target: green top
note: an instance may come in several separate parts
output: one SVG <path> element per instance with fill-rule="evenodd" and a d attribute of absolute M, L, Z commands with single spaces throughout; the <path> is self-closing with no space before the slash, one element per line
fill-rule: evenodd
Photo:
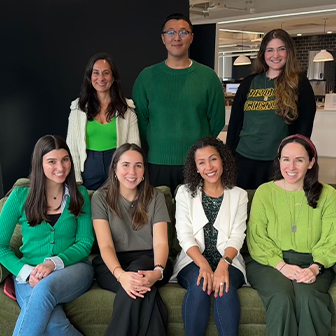
<path fill-rule="evenodd" d="M 93 235 L 91 216 L 90 202 L 88 194 L 86 190 L 82 185 L 78 187 L 84 199 L 83 211 L 77 219 L 69 211 L 69 203 L 70 199 L 68 196 L 66 205 L 60 217 L 54 227 L 44 221 L 40 224 L 33 227 L 29 226 L 24 209 L 24 205 L 29 191 L 29 187 L 18 187 L 14 189 L 5 203 L 2 209 L 0 219 L 0 263 L 6 267 L 10 272 L 17 276 L 23 266 L 27 264 L 33 266 L 44 262 L 45 257 L 57 256 L 62 259 L 65 267 L 79 262 L 88 257 L 94 240 Z M 9 248 L 11 238 L 17 223 L 21 225 L 21 229 L 23 245 L 19 248 L 23 255 L 21 259 L 17 257 L 13 251 Z"/>
<path fill-rule="evenodd" d="M 102 124 L 95 120 L 87 122 L 86 133 L 86 148 L 90 150 L 100 151 L 104 151 L 116 148 L 117 146 L 117 135 L 116 118 L 113 118 L 110 122 L 106 124 Z"/>
<path fill-rule="evenodd" d="M 259 74 L 252 81 L 248 95 L 244 107 L 244 116 L 243 127 L 240 133 L 240 139 L 236 151 L 244 157 L 255 160 L 272 160 L 276 157 L 277 149 L 282 139 L 289 135 L 290 130 L 289 125 L 285 123 L 283 118 L 275 115 L 275 98 L 274 79 L 270 79 L 264 74 Z"/>
<path fill-rule="evenodd" d="M 247 233 L 247 240 L 249 251 L 253 259 L 262 264 L 274 267 L 283 260 L 282 251 L 292 250 L 302 253 L 311 253 L 315 262 L 319 262 L 327 268 L 333 266 L 336 262 L 336 230 L 335 226 L 336 210 L 336 192 L 334 188 L 328 185 L 323 184 L 323 189 L 316 210 L 309 206 L 303 191 L 286 191 L 276 185 L 273 181 L 264 184 L 259 187 L 256 192 L 253 199 Z M 296 231 L 291 229 L 294 224 L 296 227 Z"/>
<path fill-rule="evenodd" d="M 147 143 L 149 147 L 148 160 L 152 164 L 173 165 L 183 165 L 188 151 L 192 144 L 200 138 L 211 135 L 217 136 L 225 125 L 225 111 L 224 96 L 221 83 L 215 72 L 208 67 L 194 61 L 189 68 L 181 69 L 171 69 L 164 62 L 148 67 L 141 72 L 134 85 L 133 92 L 133 99 L 135 103 L 141 141 Z"/>
<path fill-rule="evenodd" d="M 218 230 L 213 226 L 217 217 L 219 211 L 223 200 L 224 194 L 219 197 L 214 197 L 208 196 L 203 190 L 202 195 L 202 203 L 205 214 L 209 222 L 203 228 L 204 232 L 205 250 L 203 251 L 203 255 L 208 262 L 212 270 L 215 271 L 222 256 L 218 251 L 216 247 L 217 246 Z"/>

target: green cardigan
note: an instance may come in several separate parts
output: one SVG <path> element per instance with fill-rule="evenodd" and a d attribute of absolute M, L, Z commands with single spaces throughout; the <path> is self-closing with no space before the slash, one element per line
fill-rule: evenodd
<path fill-rule="evenodd" d="M 274 267 L 283 260 L 282 251 L 291 250 L 303 253 L 311 253 L 315 262 L 319 262 L 327 268 L 332 267 L 336 262 L 336 229 L 335 225 L 336 217 L 336 190 L 331 186 L 323 184 L 323 189 L 316 210 L 309 206 L 303 191 L 286 191 L 275 185 L 273 181 L 264 184 L 259 187 L 256 192 L 253 199 L 247 233 L 247 241 L 250 253 L 253 259 L 262 264 Z M 294 221 L 297 227 L 297 232 L 292 232 L 292 225 Z"/>
<path fill-rule="evenodd" d="M 40 224 L 31 228 L 27 221 L 24 206 L 29 191 L 29 187 L 18 187 L 13 190 L 6 202 L 1 212 L 0 221 L 0 263 L 16 276 L 25 264 L 33 266 L 44 262 L 45 257 L 57 256 L 62 259 L 65 267 L 79 262 L 88 257 L 94 240 L 92 227 L 90 201 L 88 194 L 84 187 L 80 185 L 79 189 L 84 199 L 83 213 L 81 213 L 77 219 L 69 211 L 69 203 L 70 199 L 68 196 L 66 205 L 60 217 L 54 227 L 44 221 Z M 9 247 L 11 238 L 13 234 L 16 224 L 20 224 L 23 244 L 20 249 L 23 255 L 20 260 Z"/>

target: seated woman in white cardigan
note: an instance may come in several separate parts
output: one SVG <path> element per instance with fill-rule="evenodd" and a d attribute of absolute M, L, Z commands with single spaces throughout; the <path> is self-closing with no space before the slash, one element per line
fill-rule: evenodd
<path fill-rule="evenodd" d="M 184 185 L 179 188 L 176 197 L 176 224 L 177 236 L 182 250 L 176 261 L 172 278 L 177 277 L 178 283 L 187 290 L 183 303 L 182 311 L 185 331 L 186 336 L 191 336 L 203 335 L 208 324 L 212 293 L 214 297 L 214 316 L 219 335 L 237 335 L 240 315 L 240 308 L 237 290 L 246 282 L 245 267 L 243 259 L 239 253 L 245 238 L 248 199 L 245 191 L 235 186 L 236 171 L 234 158 L 226 145 L 221 141 L 213 137 L 206 137 L 196 142 L 189 151 L 184 168 Z"/>

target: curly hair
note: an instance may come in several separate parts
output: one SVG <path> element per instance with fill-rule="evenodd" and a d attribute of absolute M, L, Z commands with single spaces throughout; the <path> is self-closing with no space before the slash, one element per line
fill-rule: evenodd
<path fill-rule="evenodd" d="M 315 161 L 311 169 L 308 170 L 304 178 L 303 187 L 309 206 L 313 208 L 317 208 L 317 203 L 319 199 L 322 192 L 323 186 L 318 180 L 319 167 L 318 163 L 318 159 L 315 147 L 310 140 L 299 134 L 298 134 L 287 137 L 281 143 L 279 147 L 277 156 L 273 164 L 274 171 L 273 180 L 280 180 L 284 178 L 281 172 L 280 165 L 280 160 L 282 151 L 285 146 L 290 143 L 297 143 L 303 146 L 307 152 L 310 161 L 312 161 L 315 157 Z"/>
<path fill-rule="evenodd" d="M 198 149 L 204 148 L 209 146 L 215 148 L 219 154 L 221 158 L 223 168 L 223 172 L 221 176 L 221 181 L 224 188 L 230 189 L 234 187 L 236 182 L 237 169 L 235 160 L 228 146 L 225 145 L 221 140 L 214 137 L 209 136 L 201 139 L 192 145 L 188 152 L 184 167 L 184 182 L 191 193 L 192 197 L 196 196 L 198 190 L 202 189 L 203 185 L 203 179 L 199 173 L 197 173 L 197 169 L 195 159 L 195 154 Z"/>
<path fill-rule="evenodd" d="M 300 67 L 295 54 L 295 49 L 293 41 L 289 34 L 284 29 L 275 29 L 268 32 L 263 39 L 256 59 L 253 65 L 253 72 L 257 74 L 266 73 L 269 68 L 265 60 L 265 53 L 267 46 L 271 40 L 278 39 L 282 41 L 286 47 L 287 55 L 286 62 L 279 75 L 275 79 L 275 104 L 277 108 L 276 115 L 281 116 L 288 125 L 295 121 L 298 117 L 297 105 L 298 99 L 298 88 Z"/>

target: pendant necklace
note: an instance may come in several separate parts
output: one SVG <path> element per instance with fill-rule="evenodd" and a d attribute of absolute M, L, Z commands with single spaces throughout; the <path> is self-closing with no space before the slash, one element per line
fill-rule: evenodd
<path fill-rule="evenodd" d="M 62 189 L 54 196 L 53 197 L 54 200 L 56 200 L 60 193 L 63 193 L 63 186 Z"/>
<path fill-rule="evenodd" d="M 285 189 L 286 200 L 290 216 L 291 224 L 291 231 L 294 233 L 298 232 L 297 231 L 297 222 L 299 218 L 303 204 L 303 200 L 304 200 L 305 195 L 304 193 L 301 200 L 300 207 L 297 216 L 295 220 L 295 210 L 294 212 L 294 216 L 292 216 L 292 215 L 289 202 L 288 199 L 287 190 Z M 284 184 L 285 186 L 285 182 L 284 180 Z"/>
<path fill-rule="evenodd" d="M 266 85 L 267 71 L 265 74 L 265 86 L 264 84 L 265 88 L 265 92 L 264 99 L 265 102 L 268 101 L 269 96 L 266 95 L 267 90 Z"/>

